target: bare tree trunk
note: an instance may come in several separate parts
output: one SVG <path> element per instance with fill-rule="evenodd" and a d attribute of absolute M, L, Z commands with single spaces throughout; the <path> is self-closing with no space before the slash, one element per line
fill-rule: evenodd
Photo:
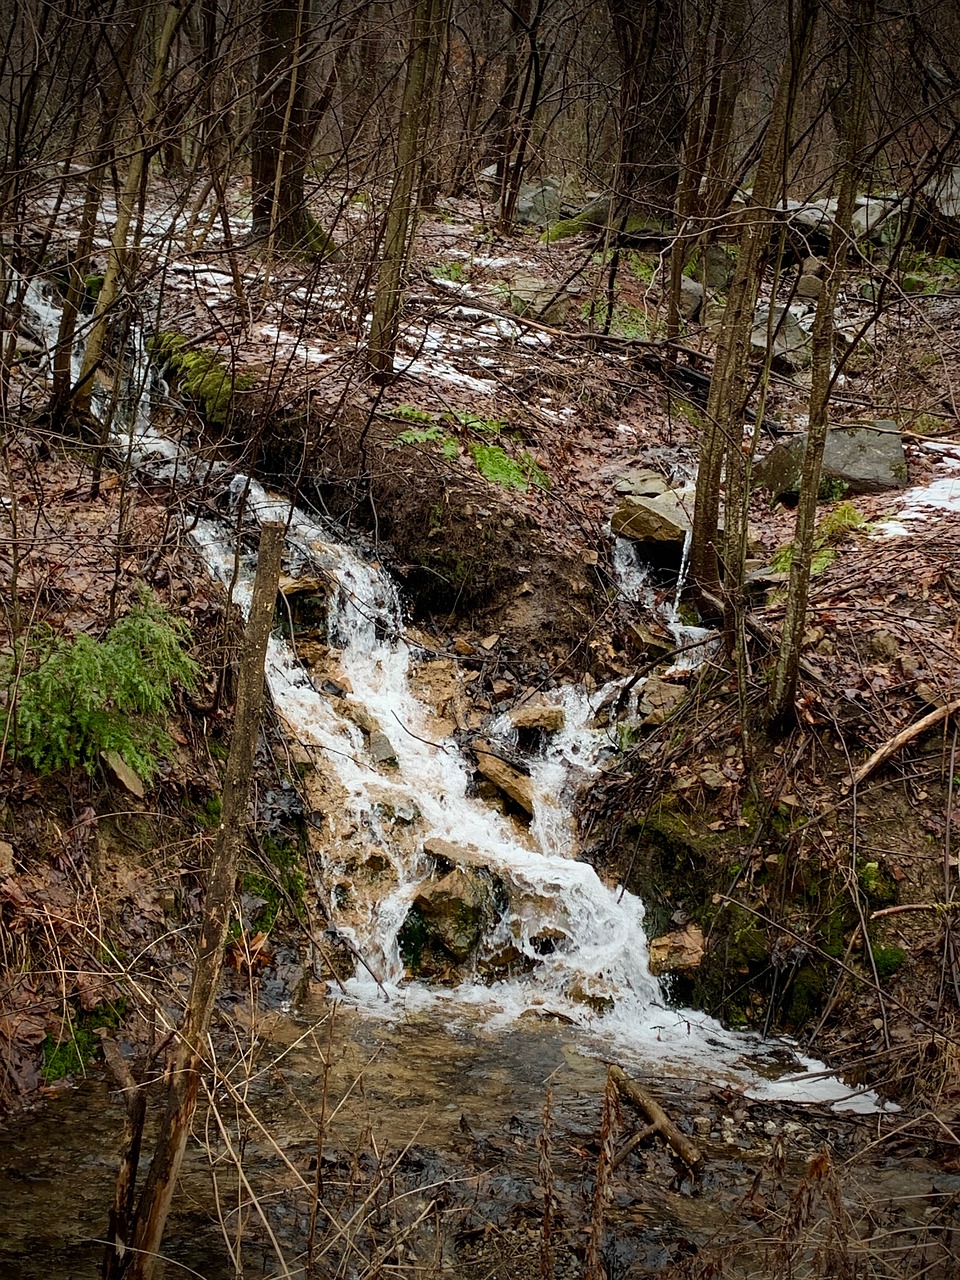
<path fill-rule="evenodd" d="M 224 954 L 235 889 L 238 854 L 245 825 L 263 700 L 265 654 L 275 608 L 285 528 L 281 523 L 265 523 L 261 531 L 256 578 L 240 663 L 236 713 L 223 790 L 221 820 L 209 873 L 197 959 L 182 1023 L 165 1075 L 166 1112 L 138 1208 L 127 1277 L 131 1280 L 150 1280 L 154 1270 L 198 1098 L 201 1070 L 207 1060 L 207 1040 Z"/>
<path fill-rule="evenodd" d="M 742 447 L 749 341 L 762 272 L 762 257 L 770 238 L 775 206 L 781 201 L 793 113 L 818 8 L 814 0 L 800 0 L 791 45 L 783 62 L 750 201 L 740 215 L 739 258 L 720 331 L 706 414 L 697 481 L 690 562 L 692 583 L 703 599 L 723 595 L 733 603 L 742 591 L 745 527 L 745 465 Z M 724 544 L 725 586 L 721 589 L 718 533 L 724 459 L 727 463 Z M 733 649 L 734 630 L 728 609 L 727 643 Z"/>
<path fill-rule="evenodd" d="M 172 42 L 184 12 L 179 3 L 174 2 L 167 6 L 157 43 L 152 74 L 142 107 L 142 113 L 131 142 L 134 149 L 129 162 L 125 183 L 117 207 L 117 215 L 107 259 L 107 266 L 95 309 L 94 320 L 86 344 L 77 387 L 73 397 L 73 410 L 80 418 L 89 415 L 93 392 L 95 373 L 99 365 L 111 312 L 120 294 L 123 271 L 127 261 L 128 236 L 137 198 L 154 142 L 153 137 L 160 106 L 160 91 Z"/>
<path fill-rule="evenodd" d="M 877 0 L 849 0 L 843 28 L 850 33 L 848 48 L 848 93 L 842 113 L 841 168 L 837 210 L 813 330 L 813 361 L 807 444 L 804 459 L 783 630 L 768 711 L 772 722 L 780 724 L 792 718 L 800 663 L 814 545 L 817 503 L 828 424 L 829 395 L 833 380 L 834 314 L 850 245 L 852 219 L 858 187 L 862 174 L 862 152 L 871 95 L 871 65 Z"/>
<path fill-rule="evenodd" d="M 368 360 L 374 374 L 385 381 L 392 377 L 404 277 L 415 225 L 417 199 L 427 132 L 429 128 L 441 39 L 448 12 L 448 0 L 416 0 L 411 19 L 411 34 L 397 142 L 397 165 L 386 217 L 383 252 L 377 284 L 368 347 Z"/>

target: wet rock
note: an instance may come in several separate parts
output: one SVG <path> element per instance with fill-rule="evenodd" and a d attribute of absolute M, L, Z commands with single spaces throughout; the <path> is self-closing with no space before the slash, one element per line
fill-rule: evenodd
<path fill-rule="evenodd" d="M 496 883 L 493 877 L 478 870 L 456 868 L 441 879 L 422 886 L 415 898 L 401 932 L 400 945 L 406 961 L 413 971 L 422 973 L 442 971 L 444 959 L 462 964 L 474 955 L 485 933 L 495 925 L 501 913 L 497 902 Z"/>
<path fill-rule="evenodd" d="M 507 714 L 512 727 L 517 730 L 538 730 L 548 733 L 555 733 L 563 729 L 565 722 L 565 710 L 561 707 L 544 703 L 527 702 L 520 706 L 511 709 Z"/>
<path fill-rule="evenodd" d="M 682 544 L 691 528 L 696 490 L 691 486 L 680 490 L 670 490 L 651 498 L 629 495 L 623 497 L 612 518 L 611 523 L 614 534 L 640 542 L 660 543 L 665 542 Z"/>
<path fill-rule="evenodd" d="M 649 962 L 651 973 L 655 976 L 673 972 L 686 972 L 698 968 L 705 954 L 705 941 L 702 929 L 696 924 L 691 923 L 681 929 L 651 940 L 649 947 Z"/>
<path fill-rule="evenodd" d="M 482 868 L 488 865 L 487 857 L 473 845 L 461 845 L 438 836 L 430 836 L 423 841 L 423 852 L 436 860 L 444 872 L 460 867 Z"/>
<path fill-rule="evenodd" d="M 693 321 L 699 316 L 705 299 L 705 291 L 703 285 L 698 281 L 683 275 L 681 282 L 679 305 L 680 314 L 686 319 Z"/>
<path fill-rule="evenodd" d="M 622 496 L 655 497 L 659 496 L 666 492 L 668 488 L 667 482 L 659 473 L 649 468 L 638 468 L 627 472 L 617 480 L 614 487 L 617 494 Z"/>
<path fill-rule="evenodd" d="M 528 814 L 532 815 L 534 810 L 533 791 L 530 777 L 495 753 L 489 744 L 481 739 L 475 745 L 479 772 Z"/>
<path fill-rule="evenodd" d="M 670 683 L 656 676 L 649 676 L 643 685 L 638 710 L 644 718 L 642 722 L 645 726 L 652 726 L 661 724 L 687 695 L 687 691 L 684 687 Z"/>
<path fill-rule="evenodd" d="M 772 330 L 772 359 L 790 371 L 808 368 L 812 360 L 812 339 L 810 333 L 803 327 L 798 316 L 788 306 L 776 305 L 771 308 L 765 306 L 758 308 L 750 341 L 754 353 L 765 355 Z"/>
<path fill-rule="evenodd" d="M 369 751 L 374 761 L 379 764 L 397 764 L 396 752 L 386 734 L 379 730 L 370 734 L 369 743 Z"/>
<path fill-rule="evenodd" d="M 361 729 L 364 733 L 371 735 L 382 732 L 379 722 L 363 704 L 347 698 L 331 697 L 331 701 L 338 713 Z"/>
<path fill-rule="evenodd" d="M 851 494 L 880 492 L 905 486 L 907 479 L 907 469 L 900 434 L 894 421 L 879 421 L 872 427 L 836 428 L 828 430 L 823 459 L 823 479 L 840 481 Z M 775 446 L 754 469 L 755 482 L 770 491 L 773 500 L 799 493 L 807 436 L 803 434 Z"/>
<path fill-rule="evenodd" d="M 123 761 L 122 757 L 117 752 L 107 751 L 102 751 L 101 759 L 112 777 L 117 782 L 129 793 L 138 799 L 144 799 L 145 789 L 143 781 L 137 773 Z"/>

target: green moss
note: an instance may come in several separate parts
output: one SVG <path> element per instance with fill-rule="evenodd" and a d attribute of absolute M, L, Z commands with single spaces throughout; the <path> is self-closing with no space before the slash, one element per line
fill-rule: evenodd
<path fill-rule="evenodd" d="M 902 948 L 895 946 L 885 947 L 876 945 L 873 949 L 873 958 L 879 980 L 883 982 L 887 981 L 899 971 L 908 959 L 907 953 Z"/>
<path fill-rule="evenodd" d="M 220 793 L 209 796 L 198 816 L 200 825 L 210 830 L 216 830 L 220 826 L 222 807 L 222 799 Z"/>
<path fill-rule="evenodd" d="M 270 931 L 286 908 L 291 908 L 295 915 L 303 909 L 307 881 L 302 865 L 301 851 L 296 844 L 263 834 L 259 841 L 261 853 L 269 865 L 269 871 L 257 870 L 244 872 L 241 876 L 241 885 L 244 892 L 265 900 L 252 923 L 262 931 Z"/>
<path fill-rule="evenodd" d="M 181 388 L 198 403 L 207 421 L 212 425 L 224 426 L 232 408 L 236 394 L 250 389 L 255 384 L 255 378 L 248 374 L 234 375 L 221 354 L 200 348 L 190 349 L 185 336 L 165 331 L 152 339 L 148 345 L 152 354 L 166 361 L 179 380 Z"/>
<path fill-rule="evenodd" d="M 408 914 L 397 936 L 397 942 L 401 958 L 409 974 L 413 977 L 417 977 L 422 968 L 424 951 L 427 945 L 427 931 L 421 912 L 414 906 Z"/>
<path fill-rule="evenodd" d="M 541 242 L 547 244 L 579 235 L 590 229 L 590 220 L 582 214 L 576 217 L 557 221 L 544 231 L 540 237 Z"/>

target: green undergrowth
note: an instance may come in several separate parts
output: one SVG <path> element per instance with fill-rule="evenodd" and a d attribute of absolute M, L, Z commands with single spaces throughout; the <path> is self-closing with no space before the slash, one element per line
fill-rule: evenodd
<path fill-rule="evenodd" d="M 173 704 L 175 686 L 195 689 L 201 670 L 186 649 L 190 633 L 184 621 L 174 618 L 143 589 L 135 606 L 98 641 L 85 633 L 70 638 L 41 623 L 0 662 L 0 681 L 8 690 L 8 709 L 0 713 L 0 727 L 7 729 L 14 755 L 43 775 L 80 765 L 90 774 L 98 767 L 101 753 L 116 753 L 145 780 L 151 779 L 171 744 L 163 723 Z"/>
<path fill-rule="evenodd" d="M 90 1011 L 82 1011 L 66 1021 L 59 1037 L 49 1034 L 43 1042 L 41 1075 L 46 1084 L 84 1073 L 85 1069 L 94 1058 L 100 1045 L 99 1029 L 115 1030 L 121 1023 L 125 1010 L 125 1002 L 121 999 L 114 1003 L 106 1003 Z"/>
<path fill-rule="evenodd" d="M 436 414 L 408 405 L 399 405 L 390 411 L 390 416 L 419 424 L 397 434 L 393 442 L 393 447 L 416 446 L 436 446 L 444 458 L 451 461 L 458 457 L 463 447 L 484 479 L 504 489 L 526 491 L 531 485 L 543 489 L 549 488 L 549 478 L 526 449 L 517 449 L 519 440 L 500 419 L 488 419 L 471 412 L 449 411 Z M 510 451 L 495 441 L 503 439 L 511 446 Z M 451 434 L 447 427 L 459 429 L 461 436 Z"/>
<path fill-rule="evenodd" d="M 201 348 L 191 349 L 187 338 L 183 335 L 171 332 L 164 332 L 151 339 L 148 346 L 152 355 L 166 361 L 179 380 L 181 389 L 197 402 L 207 422 L 216 426 L 223 426 L 231 410 L 236 392 L 248 391 L 255 383 L 254 375 L 234 373 L 220 353 Z"/>
<path fill-rule="evenodd" d="M 836 559 L 836 547 L 852 532 L 867 532 L 870 526 L 858 510 L 850 502 L 841 502 L 818 523 L 815 531 L 811 575 L 818 576 Z M 792 542 L 779 548 L 771 557 L 771 569 L 779 574 L 789 572 L 793 563 L 794 546 Z"/>

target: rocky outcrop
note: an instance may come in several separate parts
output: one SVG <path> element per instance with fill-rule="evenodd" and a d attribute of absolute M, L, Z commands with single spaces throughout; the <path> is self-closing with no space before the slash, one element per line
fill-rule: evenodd
<path fill-rule="evenodd" d="M 847 486 L 845 491 L 852 494 L 881 492 L 906 486 L 907 469 L 899 430 L 893 421 L 879 421 L 871 426 L 829 429 L 823 457 L 822 478 Z M 804 434 L 777 445 L 754 467 L 755 484 L 769 490 L 773 499 L 795 496 L 799 491 L 808 435 Z"/>
<path fill-rule="evenodd" d="M 676 972 L 688 972 L 698 968 L 703 959 L 706 949 L 703 931 L 697 924 L 691 923 L 683 928 L 650 940 L 649 948 L 649 964 L 651 973 L 655 976 Z"/>
<path fill-rule="evenodd" d="M 643 543 L 683 543 L 692 525 L 695 495 L 694 487 L 690 486 L 680 490 L 668 490 L 655 497 L 645 497 L 632 494 L 624 495 L 611 520 L 612 529 L 615 535 Z"/>

